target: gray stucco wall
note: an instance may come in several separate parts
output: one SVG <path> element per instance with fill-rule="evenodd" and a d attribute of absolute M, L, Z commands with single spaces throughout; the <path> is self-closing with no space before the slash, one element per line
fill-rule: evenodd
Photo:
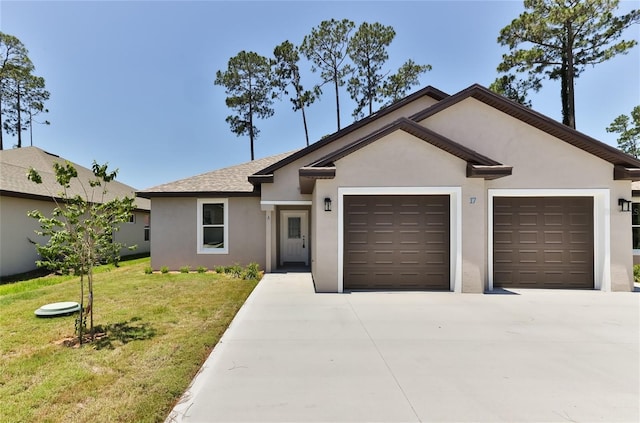
<path fill-rule="evenodd" d="M 219 265 L 232 265 L 236 263 L 243 265 L 253 262 L 259 263 L 261 269 L 265 269 L 265 252 L 266 234 L 265 213 L 261 210 L 259 197 L 228 197 L 229 213 L 229 254 L 198 254 L 197 247 L 197 197 L 185 197 L 183 198 L 152 198 L 151 246 L 152 266 L 155 271 L 166 265 L 171 271 L 187 265 L 193 269 L 202 266 L 212 269 Z"/>
<path fill-rule="evenodd" d="M 595 277 L 596 286 L 606 290 L 621 291 L 633 290 L 630 213 L 618 212 L 617 198 L 630 198 L 631 182 L 613 180 L 613 166 L 604 160 L 566 143 L 473 99 L 468 99 L 426 120 L 422 124 L 465 146 L 513 167 L 513 175 L 494 180 L 472 179 L 466 177 L 465 162 L 404 132 L 395 132 L 337 161 L 335 180 L 317 180 L 313 195 L 314 231 L 316 241 L 312 265 L 314 280 L 319 291 L 334 292 L 339 289 L 339 190 L 346 187 L 459 187 L 461 191 L 458 208 L 461 215 L 461 259 L 460 279 L 462 292 L 481 292 L 489 288 L 492 251 L 489 245 L 490 219 L 490 192 L 495 195 L 567 196 L 576 195 L 594 196 L 597 211 L 594 226 L 596 237 Z M 322 199 L 327 196 L 334 200 L 334 213 L 322 212 Z"/>
<path fill-rule="evenodd" d="M 474 99 L 469 98 L 425 120 L 421 124 L 504 164 L 513 166 L 513 175 L 485 183 L 488 189 L 539 189 L 563 191 L 580 190 L 607 190 L 608 201 L 599 212 L 602 221 L 595 223 L 596 234 L 600 233 L 601 238 L 596 240 L 597 248 L 604 248 L 607 243 L 610 248 L 602 259 L 611 261 L 602 264 L 602 275 L 596 274 L 596 278 L 609 278 L 611 291 L 633 291 L 631 215 L 618 211 L 617 198 L 629 198 L 631 194 L 631 181 L 613 181 L 613 165 L 595 156 L 541 131 Z"/>
<path fill-rule="evenodd" d="M 35 231 L 40 229 L 38 221 L 27 216 L 28 211 L 38 210 L 47 216 L 51 216 L 54 206 L 50 201 L 37 200 L 6 196 L 0 196 L 0 276 L 8 276 L 37 269 L 36 262 L 40 258 L 36 251 L 35 245 L 31 241 L 39 243 L 46 243 L 46 238 L 37 236 Z M 144 227 L 145 217 L 149 213 L 137 211 L 135 215 L 135 223 L 127 223 L 122 225 L 120 231 L 116 232 L 115 241 L 138 246 L 134 251 L 126 249 L 121 250 L 121 256 L 150 252 L 150 243 L 144 240 Z"/>
<path fill-rule="evenodd" d="M 50 215 L 54 207 L 51 202 L 3 196 L 0 197 L 0 276 L 8 276 L 37 269 L 36 262 L 40 258 L 36 251 L 34 244 L 29 240 L 40 243 L 45 242 L 45 238 L 37 236 L 34 231 L 39 229 L 38 221 L 27 216 L 27 212 L 33 210 L 40 210 L 46 215 Z"/>

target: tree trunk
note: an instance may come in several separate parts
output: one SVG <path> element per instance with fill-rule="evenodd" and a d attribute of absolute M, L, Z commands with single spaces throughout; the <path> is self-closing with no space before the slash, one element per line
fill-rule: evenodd
<path fill-rule="evenodd" d="M 249 129 L 250 143 L 251 157 L 251 161 L 255 160 L 254 159 L 254 139 L 255 133 L 254 135 L 253 114 L 253 104 L 250 99 L 249 108 Z M 253 98 L 253 95 L 250 95 L 251 99 Z"/>
<path fill-rule="evenodd" d="M 338 132 L 341 129 L 340 116 L 339 93 L 339 85 L 338 81 L 336 76 L 336 78 L 334 78 L 335 92 L 336 103 L 337 123 L 337 128 Z M 334 74 L 337 75 L 337 73 Z"/>
<path fill-rule="evenodd" d="M 18 138 L 18 142 L 17 147 L 20 148 L 22 147 L 22 143 L 21 134 L 22 130 L 21 125 L 21 112 L 20 91 L 20 85 L 18 82 L 17 86 L 16 95 L 17 95 L 16 99 L 17 119 L 16 129 Z"/>
<path fill-rule="evenodd" d="M 301 108 L 301 109 L 303 120 L 304 127 L 306 140 L 306 146 L 309 146 L 309 137 L 305 110 L 303 105 Z"/>
<path fill-rule="evenodd" d="M 3 135 L 2 118 L 2 112 L 1 101 L 1 97 L 0 99 L 0 150 L 3 150 Z"/>
<path fill-rule="evenodd" d="M 563 54 L 561 69 L 561 96 L 562 112 L 563 124 L 569 126 L 568 103 L 568 86 L 566 65 L 566 61 Z"/>
<path fill-rule="evenodd" d="M 250 115 L 249 127 L 250 145 L 251 161 L 255 160 L 254 159 L 254 135 L 255 137 L 252 120 L 252 116 Z"/>
<path fill-rule="evenodd" d="M 78 335 L 79 345 L 82 346 L 83 342 L 83 332 L 84 310 L 84 283 L 83 276 L 81 273 L 80 282 L 80 310 L 78 324 Z"/>
<path fill-rule="evenodd" d="M 573 51 L 574 37 L 572 24 L 569 20 L 565 25 L 567 37 L 566 43 L 564 47 L 563 57 L 562 82 L 562 90 L 563 122 L 566 125 L 574 129 L 576 128 L 575 117 L 574 80 L 575 73 Z"/>

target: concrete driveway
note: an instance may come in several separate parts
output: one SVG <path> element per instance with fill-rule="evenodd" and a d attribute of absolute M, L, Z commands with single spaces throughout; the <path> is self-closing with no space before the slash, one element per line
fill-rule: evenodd
<path fill-rule="evenodd" d="M 167 422 L 594 422 L 640 422 L 640 294 L 591 291 L 514 290 L 510 293 L 477 295 L 443 292 L 315 294 L 310 275 L 305 273 L 267 274 L 246 302 L 180 402 L 168 417 Z"/>

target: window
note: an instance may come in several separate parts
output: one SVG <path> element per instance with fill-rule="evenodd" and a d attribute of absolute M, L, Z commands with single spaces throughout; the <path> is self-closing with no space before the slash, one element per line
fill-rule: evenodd
<path fill-rule="evenodd" d="M 300 239 L 301 237 L 301 218 L 299 217 L 288 217 L 288 238 L 291 239 Z"/>
<path fill-rule="evenodd" d="M 640 250 L 640 203 L 632 203 L 632 230 L 633 250 Z"/>
<path fill-rule="evenodd" d="M 225 199 L 198 199 L 198 221 L 197 248 L 199 254 L 228 254 L 228 201 Z"/>
<path fill-rule="evenodd" d="M 150 241 L 150 216 L 151 215 L 148 214 L 144 215 L 144 241 Z"/>
<path fill-rule="evenodd" d="M 134 214 L 133 211 L 129 217 L 128 223 L 130 223 L 135 224 L 136 220 L 135 212 Z"/>

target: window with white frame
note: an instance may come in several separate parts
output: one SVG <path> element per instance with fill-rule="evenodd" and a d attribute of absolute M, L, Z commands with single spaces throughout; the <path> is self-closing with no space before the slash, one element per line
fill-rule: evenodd
<path fill-rule="evenodd" d="M 197 201 L 198 207 L 197 220 L 198 218 L 197 249 L 199 254 L 228 254 L 228 199 L 200 199 Z"/>
<path fill-rule="evenodd" d="M 632 203 L 632 235 L 633 249 L 638 251 L 636 252 L 640 252 L 640 203 Z"/>

